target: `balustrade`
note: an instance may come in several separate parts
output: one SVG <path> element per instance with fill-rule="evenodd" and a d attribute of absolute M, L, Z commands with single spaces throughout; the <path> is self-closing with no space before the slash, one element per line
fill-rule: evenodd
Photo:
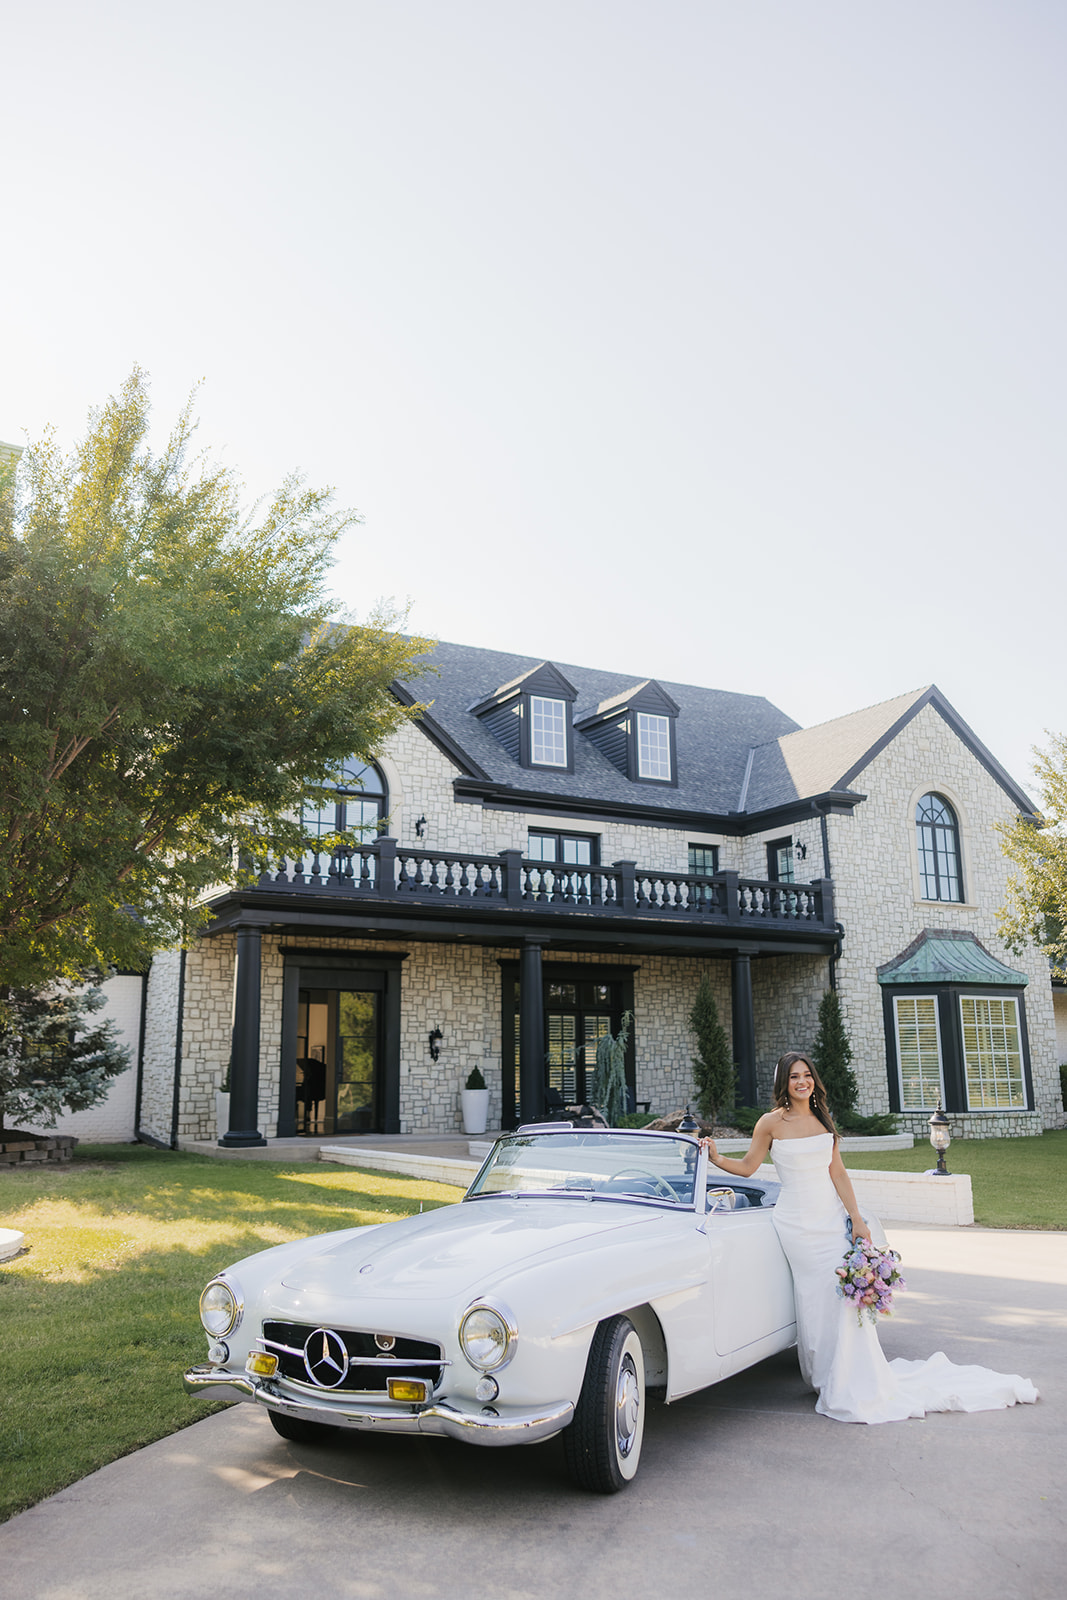
<path fill-rule="evenodd" d="M 502 907 L 535 909 L 553 914 L 584 913 L 661 917 L 743 924 L 752 922 L 833 927 L 832 885 L 824 879 L 812 884 L 787 884 L 743 878 L 731 870 L 712 875 L 652 871 L 630 862 L 593 866 L 525 861 L 516 849 L 491 856 L 468 852 L 401 848 L 387 835 L 371 843 L 337 848 L 330 854 L 313 849 L 300 858 L 287 860 L 260 877 L 259 888 L 293 892 L 326 892 L 402 900 L 451 900 L 461 905 L 496 904 Z"/>

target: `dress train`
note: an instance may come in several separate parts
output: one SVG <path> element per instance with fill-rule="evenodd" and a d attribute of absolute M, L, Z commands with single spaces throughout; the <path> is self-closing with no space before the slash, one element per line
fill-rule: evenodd
<path fill-rule="evenodd" d="M 1035 1402 L 1039 1394 L 1030 1380 L 980 1367 L 955 1365 L 940 1351 L 923 1361 L 886 1358 L 881 1349 L 877 1327 L 865 1315 L 861 1325 L 855 1307 L 837 1294 L 835 1270 L 841 1263 L 847 1244 L 847 1214 L 829 1175 L 834 1137 L 829 1132 L 805 1138 L 772 1141 L 771 1154 L 782 1188 L 772 1216 L 793 1275 L 797 1312 L 798 1350 L 802 1375 L 819 1394 L 816 1411 L 835 1420 L 873 1424 L 924 1416 L 927 1411 L 977 1411 Z"/>

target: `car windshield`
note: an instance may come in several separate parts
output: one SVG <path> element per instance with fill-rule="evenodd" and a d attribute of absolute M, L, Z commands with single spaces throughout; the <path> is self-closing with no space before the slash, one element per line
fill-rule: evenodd
<path fill-rule="evenodd" d="M 694 1140 L 670 1136 L 595 1130 L 564 1130 L 553 1132 L 522 1132 L 500 1139 L 468 1192 L 468 1200 L 502 1194 L 569 1195 L 592 1199 L 617 1199 L 692 1207 L 698 1149 Z"/>

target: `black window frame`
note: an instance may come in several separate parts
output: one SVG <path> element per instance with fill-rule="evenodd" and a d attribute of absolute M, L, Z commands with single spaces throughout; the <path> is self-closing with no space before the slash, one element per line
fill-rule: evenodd
<path fill-rule="evenodd" d="M 959 819 L 955 808 L 947 797 L 935 790 L 928 790 L 916 801 L 914 822 L 915 830 L 915 844 L 919 877 L 920 899 L 928 903 L 963 904 L 966 900 Z M 937 834 L 950 834 L 957 891 L 956 895 L 927 894 L 928 876 L 924 861 L 928 854 L 932 856 L 934 887 L 940 889 L 940 852 Z M 947 813 L 951 821 L 947 823 L 920 820 L 919 811 L 927 801 L 936 801 Z M 923 829 L 930 831 L 932 837 L 929 850 L 923 843 Z"/>
<path fill-rule="evenodd" d="M 716 844 L 701 844 L 691 842 L 687 843 L 688 866 L 688 874 L 697 875 L 716 876 L 719 871 L 720 846 Z M 713 865 L 709 868 L 705 865 L 694 864 L 694 852 L 711 852 Z"/>
<path fill-rule="evenodd" d="M 899 1059 L 897 1054 L 895 996 L 933 997 L 936 1001 L 941 1053 L 941 1070 L 944 1089 L 944 1112 L 959 1116 L 1011 1116 L 1035 1110 L 1035 1102 L 1024 987 L 1014 985 L 962 983 L 941 984 L 940 983 L 882 984 L 887 1077 L 890 1111 L 898 1115 L 925 1116 L 925 1109 L 904 1108 L 901 1103 Z M 1017 1002 L 1025 1105 L 1016 1107 L 972 1108 L 968 1105 L 960 1000 L 965 997 L 992 998 L 1011 998 Z"/>
<path fill-rule="evenodd" d="M 530 826 L 527 830 L 527 844 L 523 859 L 537 864 L 550 865 L 569 868 L 597 867 L 600 863 L 600 835 Z M 529 851 L 529 841 L 532 836 L 555 839 L 560 848 L 564 840 L 579 841 L 590 844 L 590 862 L 567 862 L 560 852 L 552 862 L 530 856 Z"/>
<path fill-rule="evenodd" d="M 334 785 L 334 827 L 329 827 L 323 821 L 309 822 L 308 813 L 311 808 L 305 805 L 301 812 L 301 826 L 308 837 L 318 842 L 334 835 L 348 838 L 357 845 L 366 838 L 379 836 L 385 831 L 388 808 L 388 785 L 380 766 L 375 762 L 366 762 L 352 756 L 342 765 L 340 782 Z M 377 812 L 377 822 L 363 821 L 353 827 L 348 824 L 347 809 L 350 801 L 357 797 L 361 806 L 375 805 Z M 357 777 L 368 771 L 374 771 L 381 785 L 380 795 L 343 781 L 346 770 L 358 768 L 351 776 Z M 321 817 L 324 806 L 315 808 L 317 817 Z"/>
<path fill-rule="evenodd" d="M 797 882 L 796 869 L 795 842 L 793 835 L 788 835 L 766 842 L 767 881 L 774 883 L 787 883 L 792 884 Z M 792 875 L 787 878 L 780 876 L 778 854 L 782 850 L 788 850 Z"/>

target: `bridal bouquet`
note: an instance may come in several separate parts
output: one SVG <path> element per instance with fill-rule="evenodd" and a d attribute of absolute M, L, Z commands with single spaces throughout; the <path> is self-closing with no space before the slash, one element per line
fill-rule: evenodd
<path fill-rule="evenodd" d="M 900 1255 L 891 1249 L 880 1249 L 868 1240 L 860 1239 L 850 1243 L 840 1266 L 835 1269 L 838 1280 L 837 1294 L 856 1307 L 857 1316 L 861 1326 L 865 1314 L 873 1324 L 878 1315 L 890 1315 L 893 1288 L 906 1289 L 906 1284 L 899 1270 Z"/>

